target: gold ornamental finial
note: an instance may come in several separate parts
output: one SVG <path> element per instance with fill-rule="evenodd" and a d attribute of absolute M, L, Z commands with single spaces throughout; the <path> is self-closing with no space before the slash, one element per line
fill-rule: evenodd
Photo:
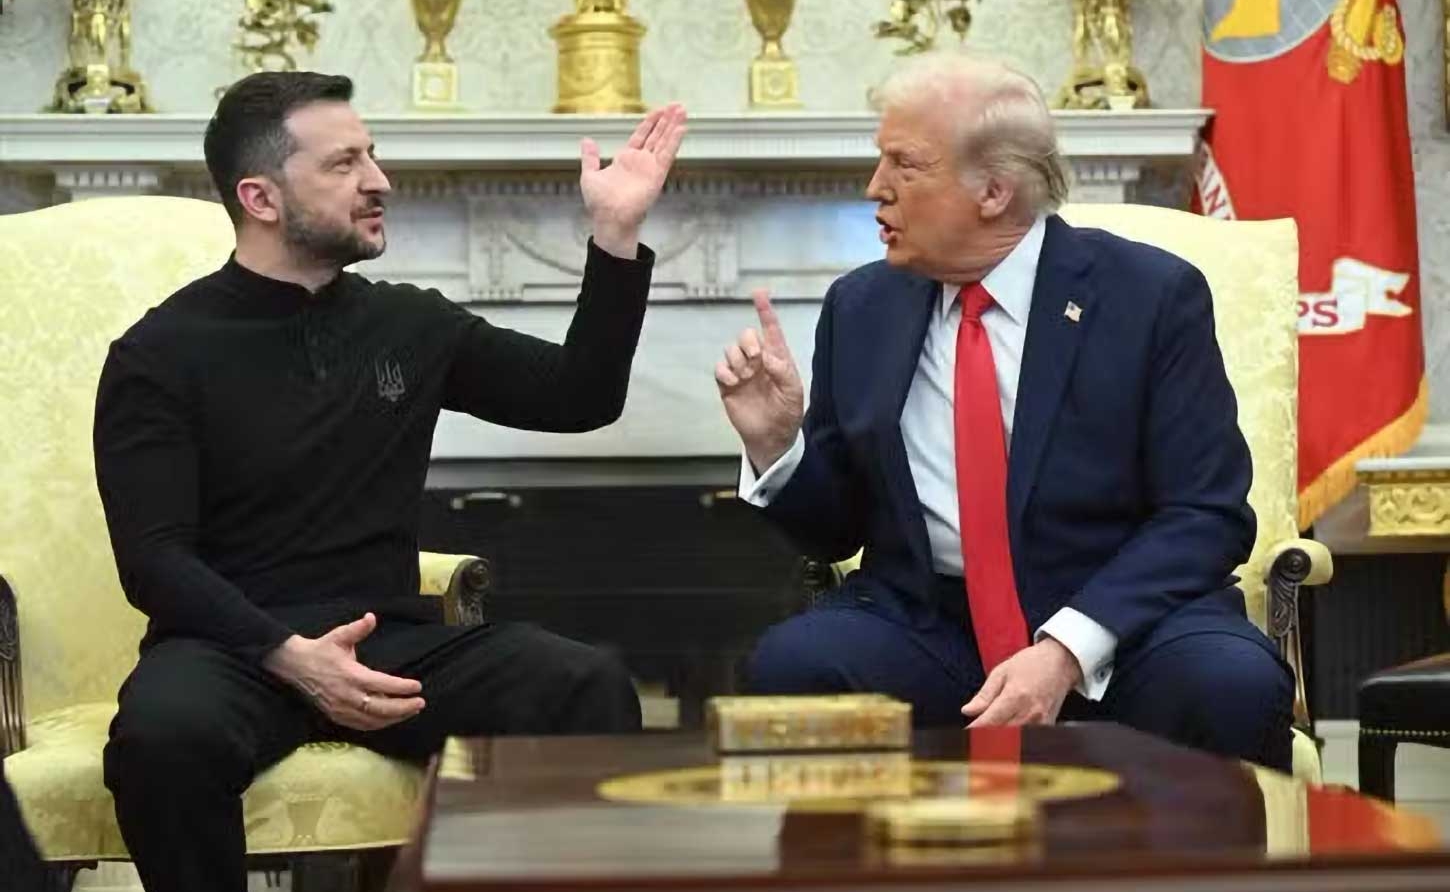
<path fill-rule="evenodd" d="M 1132 64 L 1132 26 L 1128 0 L 1073 0 L 1073 67 L 1068 80 L 1058 92 L 1052 103 L 1054 107 L 1069 109 L 1107 109 L 1122 110 L 1145 107 L 1149 104 L 1148 87 L 1143 73 Z"/>
<path fill-rule="evenodd" d="M 148 102 L 145 82 L 131 65 L 131 0 L 73 0 L 68 48 L 68 64 L 58 77 L 53 102 L 46 110 L 55 112 L 116 113 L 138 113 L 155 111 Z"/>
<path fill-rule="evenodd" d="M 333 7 L 329 0 L 245 0 L 244 12 L 238 19 L 238 35 L 233 45 L 249 74 L 264 71 L 296 71 L 298 66 L 295 54 L 302 50 L 311 51 L 320 39 L 319 23 L 312 17 L 332 12 Z M 221 86 L 214 92 L 218 98 L 225 93 L 227 86 Z"/>

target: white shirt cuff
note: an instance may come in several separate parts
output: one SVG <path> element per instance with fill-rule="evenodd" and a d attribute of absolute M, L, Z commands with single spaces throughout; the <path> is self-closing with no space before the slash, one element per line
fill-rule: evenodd
<path fill-rule="evenodd" d="M 1064 607 L 1040 626 L 1034 637 L 1034 644 L 1046 636 L 1054 638 L 1072 653 L 1080 667 L 1083 680 L 1075 689 L 1090 701 L 1100 701 L 1105 694 L 1113 673 L 1113 661 L 1118 638 L 1100 624 L 1075 609 Z"/>
<path fill-rule="evenodd" d="M 765 508 L 788 481 L 802 460 L 804 453 L 804 437 L 801 431 L 788 451 L 758 477 L 747 455 L 743 451 L 738 495 L 740 499 L 757 507 Z"/>

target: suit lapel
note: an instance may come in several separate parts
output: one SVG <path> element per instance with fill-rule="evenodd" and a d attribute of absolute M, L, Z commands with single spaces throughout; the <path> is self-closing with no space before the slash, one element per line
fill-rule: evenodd
<path fill-rule="evenodd" d="M 1092 257 L 1071 227 L 1055 215 L 1049 218 L 1034 285 L 1018 387 L 1008 467 L 1008 495 L 1009 527 L 1013 542 L 1020 541 L 1019 526 L 1037 476 L 1053 421 L 1071 375 L 1081 338 L 1092 321 L 1093 296 L 1086 275 Z"/>
<path fill-rule="evenodd" d="M 923 514 L 906 453 L 900 425 L 902 410 L 919 363 L 928 325 L 941 295 L 940 283 L 908 273 L 907 282 L 900 290 L 877 303 L 884 314 L 872 335 L 877 341 L 881 375 L 880 386 L 873 389 L 877 402 L 872 411 L 876 424 L 883 475 L 899 516 L 907 526 L 909 546 L 926 567 L 931 567 L 930 547 Z"/>

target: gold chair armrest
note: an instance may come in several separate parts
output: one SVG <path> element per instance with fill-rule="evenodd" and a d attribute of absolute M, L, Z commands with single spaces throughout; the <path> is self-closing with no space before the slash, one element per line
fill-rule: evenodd
<path fill-rule="evenodd" d="M 4 577 L 0 575 L 0 759 L 26 748 L 22 685 L 18 614 L 16 599 L 12 588 Z"/>
<path fill-rule="evenodd" d="M 1326 584 L 1333 576 L 1333 561 L 1329 550 L 1321 543 L 1309 539 L 1295 538 L 1279 543 L 1269 551 L 1265 581 L 1269 600 L 1267 631 L 1295 675 L 1294 724 L 1305 730 L 1312 728 L 1312 719 L 1308 710 L 1301 645 L 1302 633 L 1299 620 L 1299 593 L 1301 586 Z"/>
<path fill-rule="evenodd" d="M 476 626 L 485 623 L 488 611 L 488 594 L 492 584 L 492 572 L 488 561 L 482 558 L 464 555 L 451 555 L 423 552 L 419 554 L 420 577 L 420 595 L 443 597 L 445 622 L 450 625 Z"/>

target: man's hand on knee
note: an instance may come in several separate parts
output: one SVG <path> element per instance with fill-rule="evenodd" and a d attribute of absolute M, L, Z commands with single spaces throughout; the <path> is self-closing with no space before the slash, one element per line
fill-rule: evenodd
<path fill-rule="evenodd" d="M 1018 652 L 994 668 L 979 691 L 960 711 L 971 721 L 968 727 L 1000 725 L 1044 724 L 1054 722 L 1066 696 L 1081 679 L 1081 670 L 1074 655 L 1052 637 L 1044 637 L 1041 641 Z"/>
<path fill-rule="evenodd" d="M 339 725 L 365 731 L 381 729 L 410 718 L 424 708 L 420 682 L 372 670 L 357 661 L 355 647 L 376 628 L 376 619 L 371 612 L 360 619 L 336 628 L 316 639 L 293 635 L 266 657 L 263 667 L 302 692 L 326 716 Z"/>

